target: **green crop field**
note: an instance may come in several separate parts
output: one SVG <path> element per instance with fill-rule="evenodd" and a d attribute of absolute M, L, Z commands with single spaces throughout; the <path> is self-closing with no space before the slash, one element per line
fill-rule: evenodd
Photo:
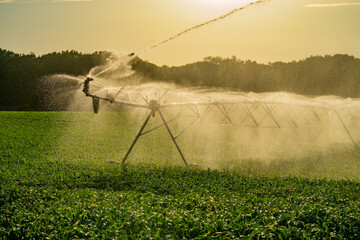
<path fill-rule="evenodd" d="M 269 162 L 258 159 L 242 159 L 236 162 L 234 156 L 227 162 L 227 149 L 223 147 L 224 151 L 215 168 L 208 169 L 205 163 L 199 168 L 187 168 L 182 165 L 182 161 L 163 129 L 144 136 L 129 157 L 126 168 L 105 162 L 122 160 L 141 123 L 139 116 L 132 117 L 129 113 L 116 113 L 106 112 L 95 116 L 91 113 L 57 112 L 0 112 L 0 239 L 187 239 L 191 238 L 200 239 L 220 238 L 239 239 L 261 238 L 294 239 L 360 239 L 360 151 L 349 148 L 333 148 L 326 152 L 308 154 L 289 159 L 283 157 Z M 194 143 L 186 139 L 179 142 L 192 162 L 201 157 L 201 150 L 194 148 Z"/>

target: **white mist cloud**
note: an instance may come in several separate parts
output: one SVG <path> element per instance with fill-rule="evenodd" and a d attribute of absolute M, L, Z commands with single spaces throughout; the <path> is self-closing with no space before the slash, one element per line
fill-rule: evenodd
<path fill-rule="evenodd" d="M 353 6 L 360 5 L 359 1 L 358 3 L 332 3 L 316 4 L 311 4 L 303 5 L 306 7 L 334 7 L 349 6 Z"/>

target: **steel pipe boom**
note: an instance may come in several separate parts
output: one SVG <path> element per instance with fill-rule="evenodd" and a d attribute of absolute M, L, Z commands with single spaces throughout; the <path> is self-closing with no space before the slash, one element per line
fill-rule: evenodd
<path fill-rule="evenodd" d="M 272 113 L 276 107 L 280 107 L 280 110 L 285 114 L 287 119 L 291 122 L 294 127 L 299 127 L 292 117 L 287 107 L 295 106 L 299 108 L 309 109 L 319 122 L 321 117 L 314 109 L 321 110 L 327 114 L 334 112 L 342 125 L 354 146 L 358 147 L 346 124 L 341 117 L 338 110 L 342 109 L 359 108 L 360 104 L 341 106 L 336 103 L 327 103 L 315 100 L 311 101 L 291 100 L 293 101 L 268 101 L 265 99 L 255 99 L 257 98 L 246 99 L 242 98 L 234 101 L 234 98 L 218 101 L 215 100 L 203 101 L 168 103 L 162 104 L 156 100 L 149 100 L 141 95 L 145 103 L 143 104 L 117 99 L 116 98 L 125 87 L 125 86 L 118 90 L 114 97 L 110 98 L 98 96 L 90 92 L 90 82 L 95 80 L 88 76 L 84 81 L 82 90 L 87 97 L 91 97 L 93 101 L 93 107 L 94 113 L 98 113 L 100 100 L 132 107 L 146 109 L 150 109 L 150 112 L 144 122 L 122 161 L 124 164 L 137 141 L 141 136 L 161 127 L 165 126 L 182 159 L 187 167 L 189 165 L 176 139 L 198 120 L 211 112 L 213 107 L 217 107 L 220 112 L 228 122 L 234 124 L 233 119 L 229 116 L 234 108 L 239 107 L 245 112 L 240 125 L 248 118 L 254 123 L 256 127 L 261 127 L 261 124 L 266 117 L 270 117 L 277 127 L 280 128 L 281 121 Z M 170 128 L 169 123 L 179 118 L 188 108 L 197 117 L 175 136 Z M 155 117 L 156 112 L 160 117 L 163 123 L 149 130 L 144 130 L 151 117 Z M 170 120 L 166 120 L 162 112 L 168 108 L 180 108 L 178 115 Z M 265 113 L 260 121 L 254 112 L 259 105 Z M 204 106 L 206 109 L 202 113 L 202 117 L 197 107 Z M 309 122 L 304 113 L 306 111 L 300 111 L 305 120 Z M 167 92 L 160 97 L 161 100 Z M 250 103 L 251 107 L 248 106 Z M 235 121 L 235 116 L 233 116 Z"/>

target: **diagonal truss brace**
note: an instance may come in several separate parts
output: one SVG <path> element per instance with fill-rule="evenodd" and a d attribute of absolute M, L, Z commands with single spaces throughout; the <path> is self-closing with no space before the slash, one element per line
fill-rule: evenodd
<path fill-rule="evenodd" d="M 232 119 L 231 119 L 228 111 L 224 105 L 225 104 L 221 104 L 217 102 L 216 102 L 215 106 L 218 108 L 223 115 L 229 122 L 230 123 L 232 123 Z"/>
<path fill-rule="evenodd" d="M 355 148 L 355 149 L 359 149 L 359 147 L 354 140 L 347 127 L 340 115 L 338 111 L 336 110 L 334 110 L 334 111 L 341 123 L 347 134 L 349 138 L 353 144 Z"/>
<path fill-rule="evenodd" d="M 270 117 L 277 126 L 279 129 L 280 127 L 280 126 L 278 122 L 273 115 L 271 109 L 266 105 L 268 104 L 263 103 L 265 104 L 261 104 L 262 107 L 268 115 L 269 117 L 270 115 Z"/>
<path fill-rule="evenodd" d="M 151 110 L 144 122 L 122 161 L 122 164 L 124 164 L 136 143 L 139 138 L 143 135 L 159 128 L 165 126 L 184 162 L 187 167 L 189 165 L 176 139 L 198 119 L 208 114 L 212 110 L 212 106 L 216 106 L 222 114 L 224 118 L 223 121 L 226 120 L 230 123 L 233 123 L 230 115 L 233 109 L 238 105 L 245 111 L 245 117 L 241 122 L 241 123 L 248 118 L 250 118 L 258 128 L 265 117 L 270 117 L 279 129 L 280 127 L 280 123 L 275 117 L 273 113 L 275 106 L 279 106 L 281 110 L 285 113 L 287 118 L 293 123 L 294 127 L 297 127 L 297 124 L 284 104 L 278 102 L 268 106 L 269 102 L 252 101 L 246 102 L 242 101 L 234 102 L 221 102 L 215 101 L 203 102 L 181 103 L 160 104 L 155 100 L 151 100 L 149 101 L 141 95 L 141 96 L 147 104 L 138 104 L 138 103 L 115 99 L 125 87 L 122 87 L 115 95 L 112 99 L 106 98 L 91 94 L 89 90 L 89 82 L 94 80 L 89 77 L 84 81 L 83 91 L 87 97 L 91 97 L 93 101 L 93 107 L 94 113 L 97 113 L 99 109 L 99 101 L 102 100 L 112 103 L 125 104 L 123 105 Z M 197 117 L 177 135 L 175 137 L 168 124 L 181 116 L 179 115 L 187 109 L 190 109 Z M 325 109 L 325 113 L 329 118 L 329 112 L 333 111 L 342 125 L 348 136 L 355 148 L 359 148 L 348 128 L 347 124 L 340 115 L 337 109 L 331 109 L 328 107 L 314 106 L 317 108 Z M 160 110 L 168 107 L 172 107 L 174 106 L 180 106 L 180 113 L 174 118 L 167 121 Z M 157 111 L 164 123 L 144 132 L 145 129 L 151 117 L 154 117 Z M 252 112 L 253 108 L 257 108 L 257 106 L 261 106 L 265 113 L 264 117 L 259 123 L 255 118 L 254 114 Z M 314 107 L 307 104 L 299 105 L 306 110 L 310 110 L 317 120 L 321 120 Z M 201 117 L 197 108 L 197 105 L 208 106 Z M 306 111 L 300 111 L 306 121 L 309 122 L 309 120 L 304 113 Z M 247 104 L 251 104 L 253 105 L 249 108 Z M 163 94 L 160 99 L 167 95 Z M 228 104 L 232 104 L 227 109 Z"/>
<path fill-rule="evenodd" d="M 254 103 L 251 107 L 251 108 L 250 110 L 246 103 L 240 105 L 241 107 L 245 112 L 246 113 L 245 118 L 240 122 L 243 123 L 247 118 L 248 117 L 255 123 L 256 127 L 259 127 L 259 123 L 256 120 L 254 116 L 251 111 L 251 110 L 254 106 Z"/>

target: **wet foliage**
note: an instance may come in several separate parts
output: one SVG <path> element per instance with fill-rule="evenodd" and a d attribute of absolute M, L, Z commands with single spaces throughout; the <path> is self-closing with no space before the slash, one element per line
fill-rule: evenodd
<path fill-rule="evenodd" d="M 73 239 L 77 238 L 96 239 L 208 239 L 212 238 L 233 239 L 263 238 L 294 239 L 304 238 L 313 239 L 358 239 L 360 235 L 360 182 L 355 180 L 318 179 L 316 175 L 304 177 L 300 171 L 287 175 L 280 171 L 277 163 L 266 172 L 263 166 L 257 166 L 256 161 L 248 161 L 236 170 L 189 168 L 173 165 L 167 166 L 154 164 L 156 159 L 172 158 L 168 148 L 153 153 L 147 163 L 133 164 L 137 158 L 144 160 L 149 157 L 143 153 L 148 149 L 136 152 L 124 169 L 116 164 L 104 164 L 109 160 L 120 160 L 129 144 L 125 134 L 134 134 L 129 125 L 138 123 L 126 123 L 126 113 L 107 113 L 108 119 L 101 124 L 97 118 L 87 113 L 52 113 L 2 112 L 0 116 L 0 203 L 0 239 Z M 349 153 L 342 157 L 359 159 L 354 151 L 354 157 Z M 293 164 L 283 171 L 299 167 Z M 88 121 L 93 121 L 98 124 L 91 125 Z M 164 144 L 161 138 L 158 144 Z"/>

